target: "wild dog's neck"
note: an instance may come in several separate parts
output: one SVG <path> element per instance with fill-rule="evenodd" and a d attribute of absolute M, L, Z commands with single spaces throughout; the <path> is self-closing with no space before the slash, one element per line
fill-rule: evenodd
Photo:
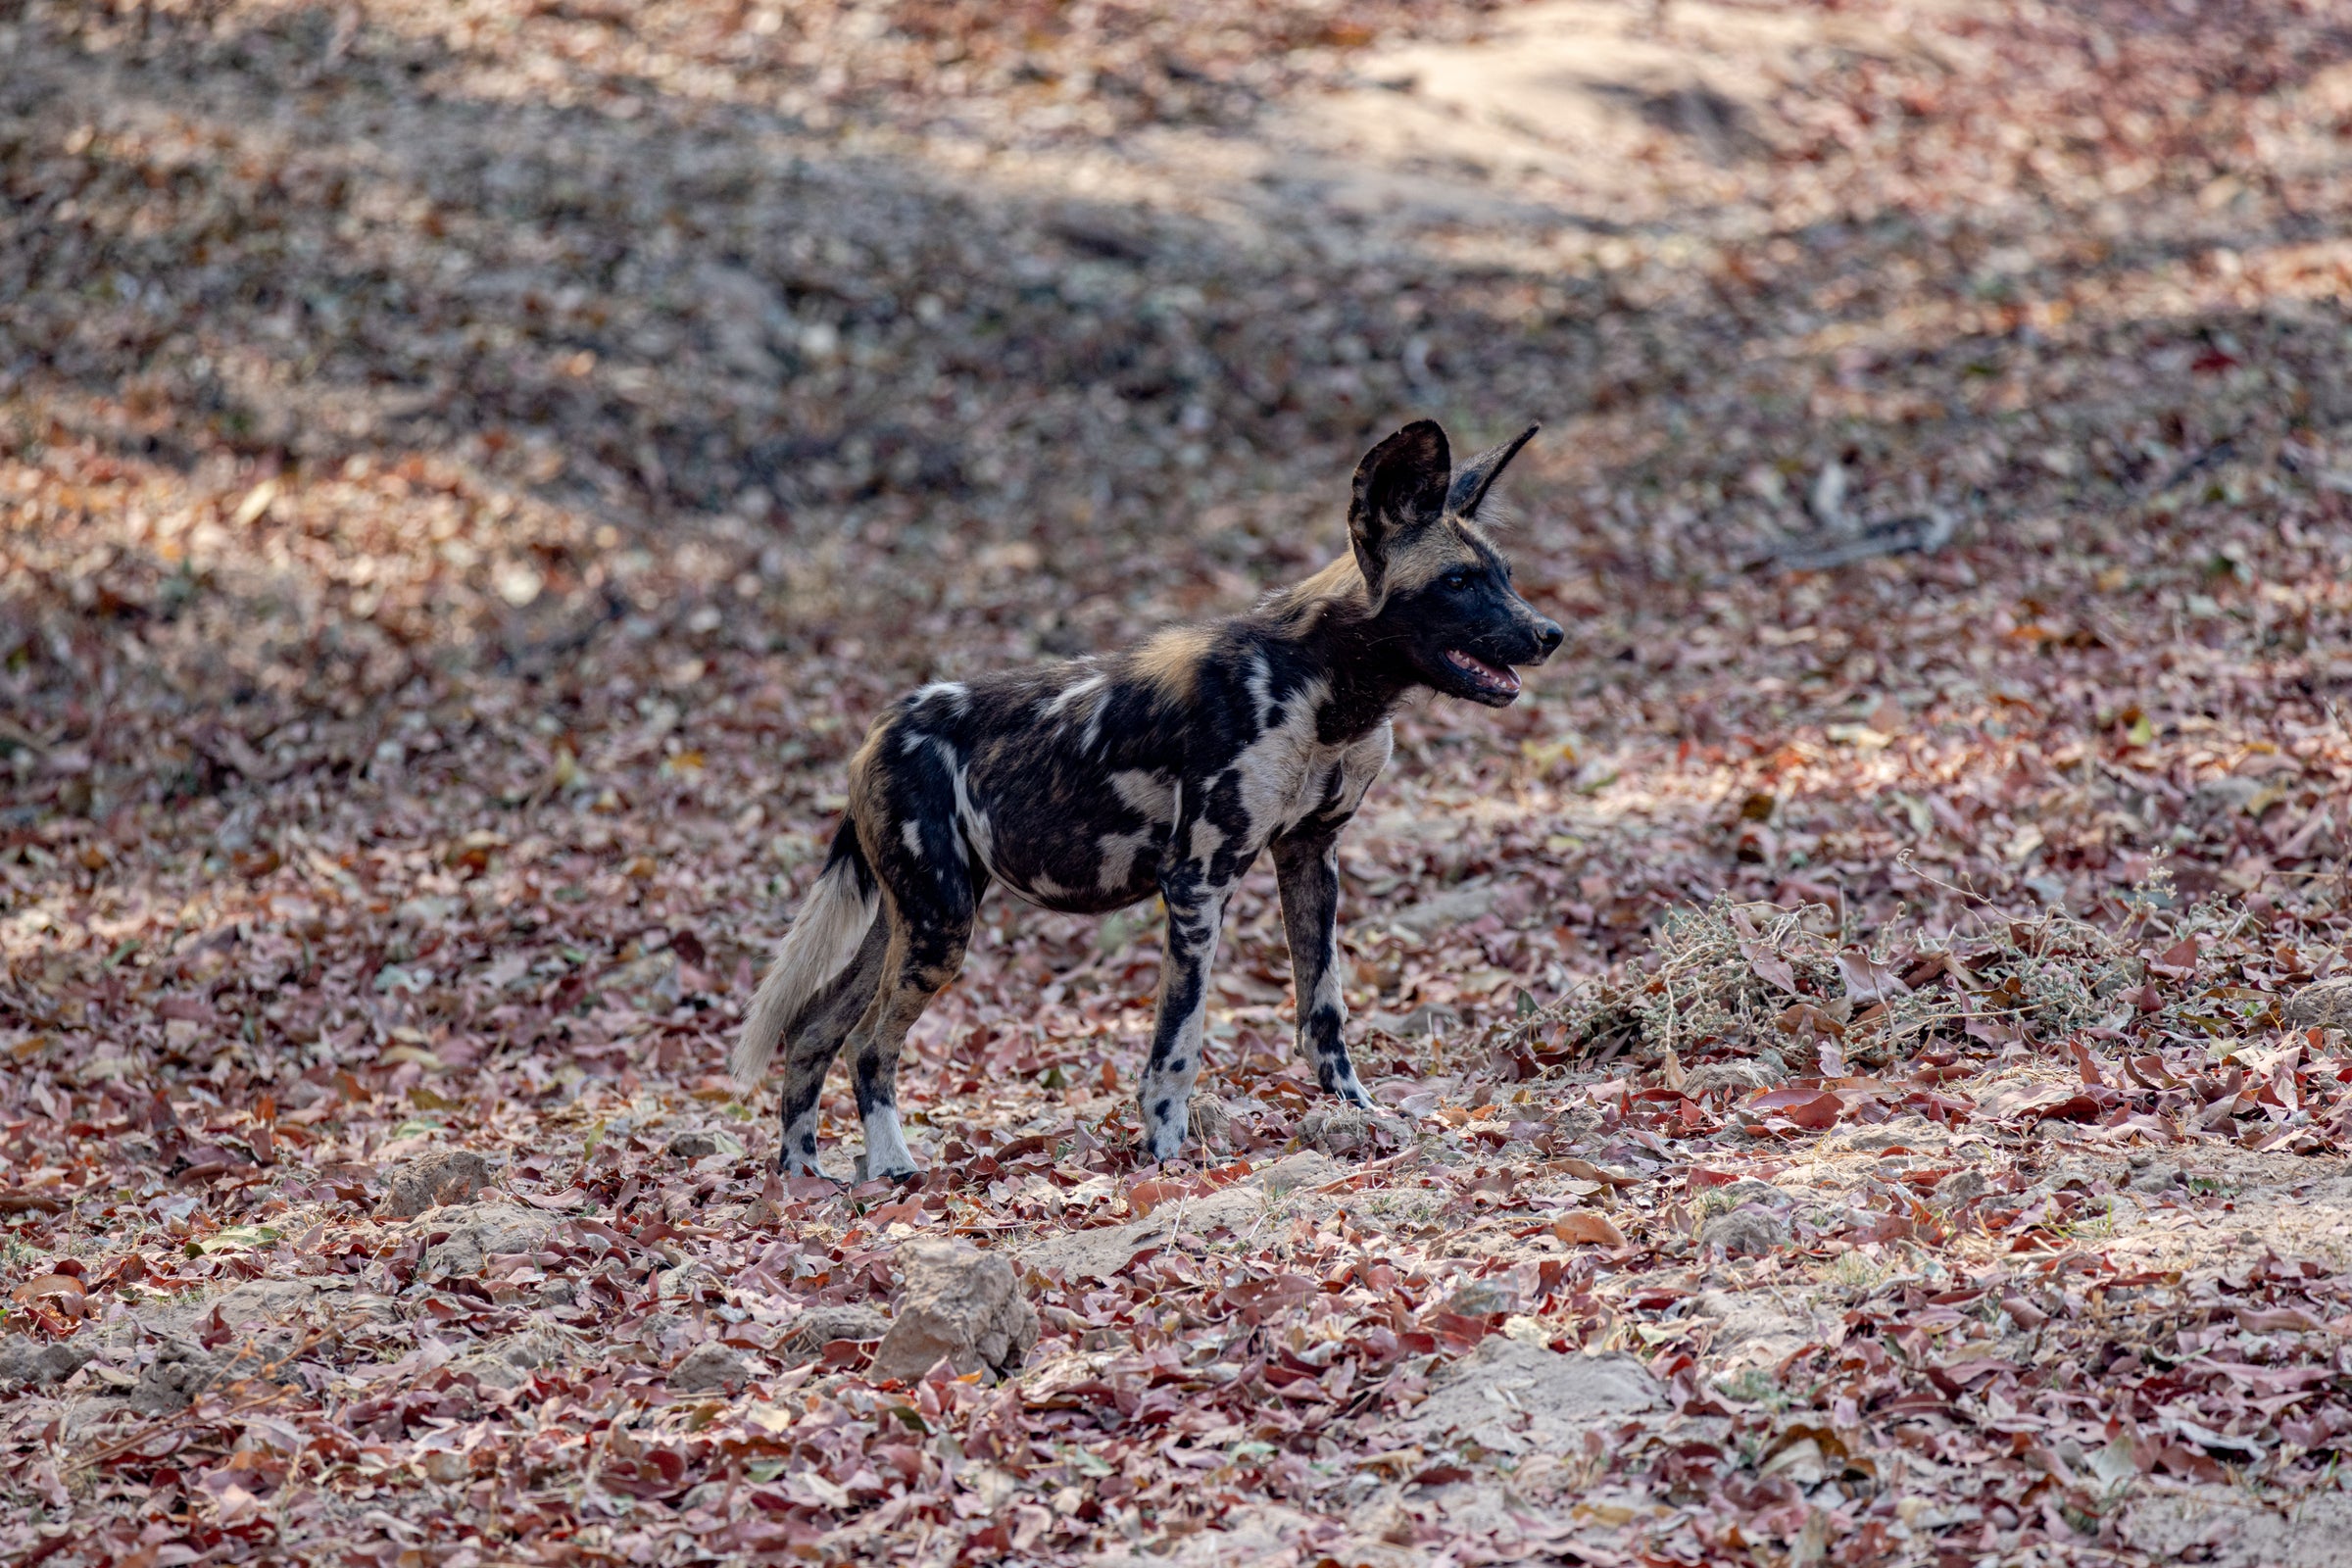
<path fill-rule="evenodd" d="M 1385 721 L 1417 679 L 1407 662 L 1396 655 L 1373 623 L 1343 614 L 1327 612 L 1294 635 L 1294 642 L 1323 679 L 1329 691 L 1318 711 L 1318 740 L 1327 745 L 1353 742 Z"/>

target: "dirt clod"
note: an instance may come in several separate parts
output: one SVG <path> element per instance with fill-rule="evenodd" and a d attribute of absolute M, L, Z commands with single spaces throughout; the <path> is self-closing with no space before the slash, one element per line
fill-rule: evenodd
<path fill-rule="evenodd" d="M 1775 1214 L 1756 1206 L 1746 1206 L 1716 1215 L 1705 1223 L 1700 1232 L 1699 1243 L 1702 1250 L 1713 1249 L 1733 1255 L 1768 1253 L 1788 1243 L 1790 1234 L 1787 1223 Z"/>
<path fill-rule="evenodd" d="M 890 1329 L 891 1319 L 874 1308 L 860 1305 L 815 1306 L 795 1319 L 776 1350 L 788 1360 L 807 1360 L 821 1353 L 826 1345 L 839 1341 L 869 1343 L 882 1339 Z"/>
<path fill-rule="evenodd" d="M 45 1386 L 68 1379 L 92 1357 L 89 1349 L 70 1343 L 38 1344 L 28 1339 L 18 1338 L 0 1346 L 0 1386 L 19 1384 Z"/>
<path fill-rule="evenodd" d="M 1222 1101 L 1207 1095 L 1196 1095 L 1189 1103 L 1190 1130 L 1193 1138 L 1204 1148 L 1219 1153 L 1228 1152 L 1233 1149 L 1236 1130 L 1234 1113 Z"/>
<path fill-rule="evenodd" d="M 985 1369 L 1000 1374 L 1015 1369 L 1040 1333 L 1036 1313 L 1020 1291 L 1011 1262 L 1000 1253 L 984 1252 L 963 1243 L 930 1242 L 910 1245 L 900 1253 L 903 1285 L 897 1314 L 875 1353 L 873 1371 L 876 1378 L 916 1380 L 944 1357 L 961 1374 Z"/>
<path fill-rule="evenodd" d="M 1296 1136 L 1301 1146 L 1335 1157 L 1365 1157 L 1387 1150 L 1404 1147 L 1410 1140 L 1405 1130 L 1392 1117 L 1342 1102 L 1315 1106 L 1299 1121 Z"/>
<path fill-rule="evenodd" d="M 2306 987 L 2287 1000 L 2279 1011 L 2283 1020 L 2289 1028 L 2352 1028 L 2352 976 L 2322 980 Z"/>
<path fill-rule="evenodd" d="M 1933 1191 L 1935 1201 L 1946 1205 L 1956 1205 L 1983 1195 L 1987 1189 L 1986 1180 L 1981 1172 L 1974 1170 L 1962 1170 L 1954 1172 L 1940 1180 Z"/>
<path fill-rule="evenodd" d="M 1765 1053 L 1752 1059 L 1706 1063 L 1690 1070 L 1685 1079 L 1684 1093 L 1697 1099 L 1722 1090 L 1743 1093 L 1772 1087 L 1786 1080 L 1787 1071 L 1777 1054 Z"/>
<path fill-rule="evenodd" d="M 706 1344 L 691 1351 L 670 1370 L 666 1382 L 672 1391 L 691 1393 L 717 1388 L 732 1390 L 740 1388 L 753 1377 L 753 1369 L 739 1353 L 721 1345 Z"/>
<path fill-rule="evenodd" d="M 387 1196 L 377 1209 L 379 1217 L 411 1218 L 438 1205 L 466 1202 L 491 1186 L 491 1173 L 485 1158 L 470 1150 L 436 1150 L 401 1163 L 387 1177 Z"/>
<path fill-rule="evenodd" d="M 194 1399 L 221 1374 L 221 1360 L 190 1342 L 167 1341 L 159 1349 L 155 1360 L 143 1368 L 130 1395 L 131 1407 L 142 1415 L 155 1416 L 171 1414 L 188 1407 Z"/>

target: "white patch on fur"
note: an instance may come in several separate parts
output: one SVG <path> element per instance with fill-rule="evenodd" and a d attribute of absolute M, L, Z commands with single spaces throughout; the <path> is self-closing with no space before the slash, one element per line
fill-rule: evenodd
<path fill-rule="evenodd" d="M 1316 984 L 1307 1011 L 1311 1013 L 1326 1007 L 1335 1008 L 1343 1027 L 1347 1021 L 1348 1011 L 1340 971 L 1341 956 L 1336 917 L 1332 923 L 1323 969 Z"/>
<path fill-rule="evenodd" d="M 1054 719 L 1065 709 L 1085 702 L 1107 685 L 1107 677 L 1098 673 L 1078 681 L 1040 706 L 1040 717 L 1050 720 Z"/>
<path fill-rule="evenodd" d="M 902 824 L 902 839 L 910 855 L 920 859 L 924 854 L 920 827 L 918 821 L 909 817 Z"/>
<path fill-rule="evenodd" d="M 971 800 L 963 770 L 959 765 L 954 773 L 954 786 L 957 818 L 972 852 L 985 867 L 996 873 L 997 869 L 993 850 L 993 829 L 989 818 Z"/>
<path fill-rule="evenodd" d="M 1153 846 L 1159 835 L 1150 830 L 1136 832 L 1103 834 L 1097 838 L 1097 851 L 1101 860 L 1097 886 L 1104 892 L 1116 892 L 1130 885 L 1138 855 Z"/>
<path fill-rule="evenodd" d="M 1188 857 L 1192 861 L 1203 863 L 1209 861 L 1226 841 L 1226 834 L 1204 818 L 1194 823 Z"/>
<path fill-rule="evenodd" d="M 962 682 L 933 682 L 916 690 L 909 698 L 906 705 L 909 711 L 935 699 L 945 702 L 955 713 L 960 714 L 968 706 L 969 696 L 968 689 Z"/>
<path fill-rule="evenodd" d="M 831 865 L 820 875 L 761 981 L 731 1055 L 731 1067 L 738 1081 L 748 1088 L 758 1085 L 778 1045 L 815 995 L 853 960 L 880 907 L 879 894 L 861 891 L 854 867 L 846 860 Z"/>
<path fill-rule="evenodd" d="M 934 737 L 930 739 L 943 769 L 947 772 L 954 794 L 956 822 L 962 831 L 966 846 L 992 873 L 998 874 L 993 856 L 993 835 L 989 818 L 973 802 L 968 785 L 967 770 L 963 760 L 948 741 Z"/>
<path fill-rule="evenodd" d="M 918 1168 L 906 1142 L 895 1105 L 879 1105 L 863 1116 L 865 1174 L 867 1179 L 912 1173 Z"/>
<path fill-rule="evenodd" d="M 1177 806 L 1177 782 L 1167 773 L 1141 769 L 1122 769 L 1111 773 L 1107 781 L 1123 805 L 1152 823 L 1172 824 L 1175 820 Z"/>
<path fill-rule="evenodd" d="M 1260 846 L 1309 813 L 1320 802 L 1319 788 L 1326 768 L 1340 750 L 1317 743 L 1315 710 L 1328 693 L 1319 683 L 1308 686 L 1285 707 L 1284 721 L 1265 730 L 1235 758 L 1230 770 L 1236 777 L 1240 802 L 1248 822 L 1247 841 Z"/>
<path fill-rule="evenodd" d="M 1027 878 L 1027 891 L 1037 898 L 1047 900 L 1067 897 L 1073 890 L 1065 888 L 1050 876 L 1041 872 Z"/>
<path fill-rule="evenodd" d="M 1246 678 L 1246 686 L 1251 700 L 1253 714 L 1261 730 L 1272 727 L 1273 713 L 1277 707 L 1271 693 L 1271 670 L 1262 653 L 1252 655 L 1250 669 Z"/>

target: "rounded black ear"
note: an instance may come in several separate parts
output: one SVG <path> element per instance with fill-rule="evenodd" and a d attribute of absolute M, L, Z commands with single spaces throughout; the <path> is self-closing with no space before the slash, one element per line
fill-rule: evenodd
<path fill-rule="evenodd" d="M 1446 509 L 1450 475 L 1450 451 L 1445 432 L 1435 421 L 1423 419 L 1408 424 L 1380 442 L 1363 458 L 1355 471 L 1348 518 L 1352 544 L 1369 591 L 1377 598 L 1391 545 L 1400 536 L 1440 520 Z"/>
<path fill-rule="evenodd" d="M 1459 516 L 1474 518 L 1495 480 L 1520 450 L 1540 429 L 1541 425 L 1532 425 L 1509 442 L 1481 453 L 1467 464 L 1453 476 L 1447 500 L 1447 510 Z"/>

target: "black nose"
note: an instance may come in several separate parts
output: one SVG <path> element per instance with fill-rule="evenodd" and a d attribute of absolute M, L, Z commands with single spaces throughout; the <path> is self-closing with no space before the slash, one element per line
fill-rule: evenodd
<path fill-rule="evenodd" d="M 1564 641 L 1564 632 L 1556 622 L 1544 618 L 1538 623 L 1537 638 L 1544 658 L 1547 658 L 1557 651 Z"/>

